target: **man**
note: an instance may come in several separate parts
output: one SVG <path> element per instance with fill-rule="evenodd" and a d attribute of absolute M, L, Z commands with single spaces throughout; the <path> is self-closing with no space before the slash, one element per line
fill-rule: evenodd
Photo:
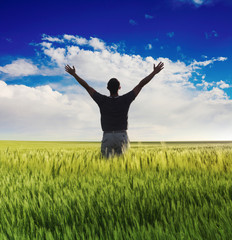
<path fill-rule="evenodd" d="M 107 85 L 107 88 L 110 92 L 110 97 L 101 94 L 91 87 L 81 78 L 77 75 L 75 71 L 75 67 L 72 68 L 68 65 L 65 66 L 65 70 L 75 78 L 87 91 L 93 99 L 98 105 L 100 109 L 101 117 L 101 125 L 103 132 L 103 137 L 101 147 L 101 151 L 103 155 L 107 158 L 115 154 L 119 155 L 124 153 L 129 146 L 129 140 L 127 135 L 128 119 L 128 111 L 131 103 L 146 84 L 151 81 L 152 78 L 164 68 L 164 65 L 161 61 L 156 67 L 154 63 L 154 68 L 151 74 L 150 74 L 142 80 L 140 82 L 133 90 L 124 95 L 120 96 L 117 94 L 120 88 L 120 82 L 115 78 L 110 79 Z"/>

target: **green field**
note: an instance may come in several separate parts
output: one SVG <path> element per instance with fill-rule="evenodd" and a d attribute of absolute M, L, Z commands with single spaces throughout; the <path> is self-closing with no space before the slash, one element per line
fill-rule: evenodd
<path fill-rule="evenodd" d="M 132 143 L 129 152 L 124 156 L 106 160 L 100 156 L 100 143 L 62 142 L 26 142 L 0 141 L 0 239 L 29 239 L 134 239 L 232 239 L 232 143 Z"/>

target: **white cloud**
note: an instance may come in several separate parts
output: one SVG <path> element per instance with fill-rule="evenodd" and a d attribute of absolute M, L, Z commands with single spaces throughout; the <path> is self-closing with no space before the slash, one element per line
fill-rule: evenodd
<path fill-rule="evenodd" d="M 0 80 L 0 110 L 1 114 L 0 125 L 1 139 L 13 139 L 46 140 L 73 140 L 80 139 L 87 140 L 91 139 L 94 140 L 94 136 L 99 135 L 100 130 L 93 124 L 98 121 L 98 112 L 96 106 L 87 95 L 78 94 L 80 95 L 75 97 L 62 94 L 53 90 L 48 85 L 36 87 L 28 87 L 24 85 L 8 85 L 4 82 Z M 85 138 L 85 127 L 88 126 L 90 131 L 93 132 L 92 138 L 89 134 Z"/>
<path fill-rule="evenodd" d="M 215 59 L 217 60 L 215 61 L 225 61 L 229 58 L 225 57 L 219 57 Z"/>
<path fill-rule="evenodd" d="M 6 73 L 9 75 L 14 77 L 19 76 L 25 76 L 38 74 L 38 70 L 37 66 L 33 64 L 31 60 L 27 59 L 19 59 L 15 60 L 11 63 L 1 67 L 0 65 L 0 72 Z"/>
<path fill-rule="evenodd" d="M 77 36 L 70 35 L 64 34 L 63 38 L 66 40 L 71 41 L 74 43 L 78 44 L 79 45 L 86 45 L 88 44 L 88 40 L 85 38 Z"/>
<path fill-rule="evenodd" d="M 76 44 L 80 46 L 89 46 L 93 48 L 95 50 L 101 50 L 105 49 L 105 43 L 101 39 L 94 37 L 90 37 L 90 41 L 85 38 L 77 36 L 72 35 L 64 34 L 62 38 L 59 38 L 50 36 L 43 34 L 44 37 L 41 39 L 43 40 L 51 42 L 58 42 L 63 43 L 64 41 L 65 40 L 69 42 L 69 44 Z M 42 42 L 41 45 L 46 48 L 50 48 L 52 43 Z M 57 52 L 58 54 L 64 49 L 59 48 L 59 52 Z"/>
<path fill-rule="evenodd" d="M 40 43 L 41 46 L 45 48 L 50 48 L 52 45 L 52 43 L 48 42 L 44 42 Z"/>
<path fill-rule="evenodd" d="M 209 103 L 213 103 L 219 105 L 221 104 L 219 103 L 227 103 L 232 104 L 232 102 L 231 100 L 227 102 L 226 100 L 228 100 L 228 96 L 226 94 L 223 90 L 216 87 L 213 87 L 213 89 L 209 91 L 205 91 L 200 93 L 198 98 Z M 223 104 L 222 105 L 223 107 Z"/>
<path fill-rule="evenodd" d="M 208 88 L 213 86 L 215 84 L 212 82 L 207 82 L 204 80 L 202 80 L 202 82 L 195 85 L 198 86 L 202 86 L 204 90 L 207 90 Z M 203 79 L 206 77 L 204 76 L 201 78 Z"/>
<path fill-rule="evenodd" d="M 217 84 L 219 87 L 223 89 L 231 87 L 230 86 L 230 85 L 221 80 L 218 82 L 217 83 Z"/>
<path fill-rule="evenodd" d="M 231 112 L 232 102 L 224 92 L 225 82 L 221 81 L 212 85 L 202 75 L 198 74 L 202 81 L 197 88 L 190 78 L 200 69 L 217 61 L 223 61 L 228 60 L 224 56 L 203 61 L 194 61 L 189 64 L 179 61 L 175 62 L 167 58 L 156 58 L 151 57 L 143 58 L 138 55 L 131 55 L 119 53 L 116 48 L 111 52 L 111 47 L 101 40 L 91 42 L 93 50 L 86 49 L 71 42 L 62 46 L 57 47 L 50 44 L 42 44 L 43 54 L 57 64 L 55 71 L 63 72 L 67 79 L 72 79 L 73 85 L 63 85 L 62 82 L 33 88 L 22 85 L 8 85 L 0 80 L 0 110 L 1 114 L 0 123 L 1 138 L 6 139 L 73 140 L 101 140 L 100 117 L 98 107 L 84 90 L 76 82 L 71 76 L 64 72 L 64 63 L 76 66 L 77 73 L 99 92 L 108 95 L 106 87 L 107 81 L 113 77 L 118 78 L 123 88 L 119 91 L 121 95 L 133 89 L 139 82 L 152 71 L 154 63 L 164 62 L 165 67 L 141 92 L 132 104 L 129 114 L 129 135 L 131 140 L 155 140 L 159 141 L 172 140 L 232 140 Z"/>
<path fill-rule="evenodd" d="M 203 2 L 204 4 L 204 0 L 194 0 L 192 1 L 196 4 L 200 4 L 200 6 Z"/>
<path fill-rule="evenodd" d="M 65 48 L 57 48 L 52 47 L 48 48 L 43 48 L 44 52 L 47 56 L 52 57 L 50 58 L 58 64 L 58 66 L 63 67 L 65 62 L 65 57 L 64 55 L 66 51 Z"/>
<path fill-rule="evenodd" d="M 104 50 L 105 48 L 105 43 L 100 39 L 91 37 L 89 41 L 89 45 L 93 47 L 95 51 L 96 50 Z"/>
<path fill-rule="evenodd" d="M 203 79 L 205 79 L 205 75 L 203 75 L 202 78 L 202 82 L 197 84 L 196 85 L 196 86 L 201 87 L 203 87 L 204 90 L 206 90 L 212 87 L 214 87 L 216 89 L 220 88 L 222 89 L 229 88 L 230 86 L 230 85 L 221 80 L 218 82 L 208 82 Z"/>
<path fill-rule="evenodd" d="M 199 69 L 201 65 L 202 66 L 206 66 L 212 64 L 217 61 L 226 61 L 227 59 L 227 57 L 220 57 L 216 58 L 213 58 L 209 60 L 202 61 L 198 61 L 194 60 L 193 63 L 192 62 L 190 66 L 194 69 Z"/>
<path fill-rule="evenodd" d="M 64 42 L 63 39 L 57 38 L 59 37 L 54 37 L 44 34 L 42 36 L 42 40 L 44 40 L 52 42 L 58 42 L 63 43 Z"/>

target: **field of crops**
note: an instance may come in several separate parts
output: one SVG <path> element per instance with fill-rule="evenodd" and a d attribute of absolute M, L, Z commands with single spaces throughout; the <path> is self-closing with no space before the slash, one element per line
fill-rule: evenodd
<path fill-rule="evenodd" d="M 0 141 L 0 239 L 29 239 L 63 239 L 169 239 L 232 239 L 232 143 L 174 143 L 170 144 L 160 143 L 133 143 L 130 150 L 125 156 L 108 159 L 101 158 L 100 151 L 100 143 L 56 142 L 20 142 Z"/>

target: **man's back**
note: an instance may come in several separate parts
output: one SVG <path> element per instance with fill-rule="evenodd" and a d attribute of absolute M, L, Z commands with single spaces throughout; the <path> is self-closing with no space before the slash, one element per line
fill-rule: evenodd
<path fill-rule="evenodd" d="M 115 153 L 119 155 L 125 152 L 129 145 L 129 139 L 127 135 L 127 131 L 128 123 L 127 124 L 128 117 L 128 113 L 129 107 L 131 103 L 146 84 L 151 81 L 152 78 L 163 69 L 164 65 L 161 61 L 156 67 L 154 63 L 154 69 L 148 76 L 141 80 L 137 86 L 133 90 L 126 94 L 118 97 L 118 91 L 121 87 L 119 81 L 115 78 L 110 79 L 107 85 L 107 88 L 110 92 L 110 97 L 105 96 L 100 94 L 96 90 L 91 87 L 81 78 L 77 75 L 75 71 L 75 67 L 72 68 L 68 65 L 65 66 L 65 70 L 70 74 L 83 86 L 98 105 L 100 109 L 101 115 L 101 124 L 103 132 L 103 137 L 102 141 L 101 150 L 103 156 L 109 157 L 110 155 L 114 155 Z"/>
<path fill-rule="evenodd" d="M 101 126 L 103 131 L 114 131 L 127 130 L 128 126 L 128 111 L 131 103 L 135 98 L 135 96 L 134 91 L 131 91 L 126 94 L 121 96 L 113 97 L 108 97 L 97 92 L 94 93 L 92 97 L 94 100 L 98 105 L 100 109 L 101 117 Z"/>

